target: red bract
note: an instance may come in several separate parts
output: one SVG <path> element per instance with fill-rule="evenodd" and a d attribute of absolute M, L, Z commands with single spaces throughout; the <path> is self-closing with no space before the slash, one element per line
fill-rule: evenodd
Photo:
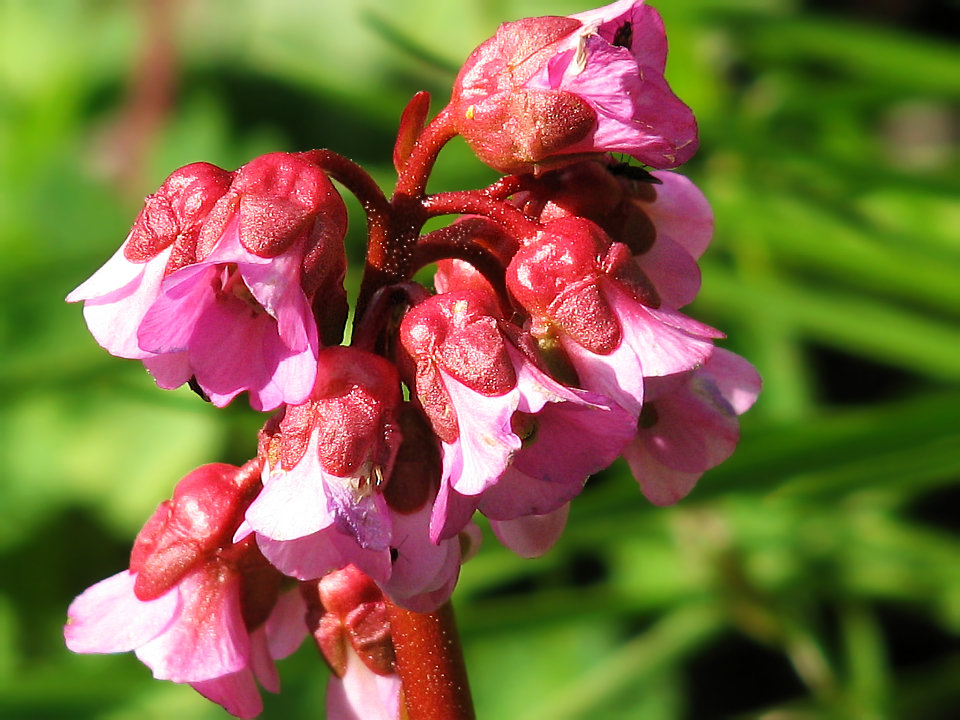
<path fill-rule="evenodd" d="M 623 152 L 657 168 L 675 167 L 690 158 L 697 148 L 697 127 L 691 111 L 672 93 L 663 76 L 666 59 L 666 40 L 659 14 L 640 0 L 622 0 L 603 8 L 566 18 L 554 17 L 527 18 L 500 26 L 495 36 L 474 50 L 457 77 L 451 103 L 455 125 L 480 159 L 501 172 L 538 172 L 590 153 Z"/>

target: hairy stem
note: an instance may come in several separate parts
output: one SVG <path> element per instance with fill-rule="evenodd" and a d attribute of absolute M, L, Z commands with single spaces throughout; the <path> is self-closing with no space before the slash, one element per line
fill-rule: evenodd
<path fill-rule="evenodd" d="M 452 608 L 449 602 L 436 611 L 426 614 L 415 613 L 390 603 L 391 632 L 396 654 L 396 667 L 401 680 L 406 720 L 474 720 L 475 716 L 461 647 Z"/>
<path fill-rule="evenodd" d="M 520 241 L 537 233 L 541 226 L 526 216 L 522 211 L 505 201 L 493 198 L 482 191 L 455 191 L 430 195 L 423 200 L 423 208 L 429 217 L 451 214 L 474 214 L 486 217 L 498 224 L 512 237 Z"/>
<path fill-rule="evenodd" d="M 440 151 L 457 133 L 453 127 L 451 110 L 447 106 L 424 129 L 409 155 L 397 182 L 394 198 L 405 196 L 419 199 L 425 195 L 427 182 Z"/>

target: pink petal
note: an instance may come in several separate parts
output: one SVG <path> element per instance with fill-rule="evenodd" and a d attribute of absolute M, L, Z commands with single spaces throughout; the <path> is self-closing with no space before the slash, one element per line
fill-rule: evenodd
<path fill-rule="evenodd" d="M 189 683 L 195 690 L 205 697 L 220 705 L 231 714 L 237 717 L 247 719 L 256 717 L 263 711 L 262 701 L 253 672 L 249 668 L 217 678 Z"/>
<path fill-rule="evenodd" d="M 710 242 L 714 229 L 714 215 L 707 199 L 695 184 L 683 175 L 667 171 L 656 171 L 651 174 L 661 181 L 660 185 L 653 186 L 656 193 L 656 201 L 649 203 L 641 203 L 644 211 L 656 226 L 658 238 L 665 235 L 679 244 L 696 259 L 700 257 Z"/>
<path fill-rule="evenodd" d="M 326 716 L 332 720 L 398 720 L 399 716 L 400 679 L 398 675 L 381 676 L 371 672 L 348 643 L 346 671 L 342 679 L 331 674 L 327 689 Z"/>
<path fill-rule="evenodd" d="M 91 276 L 68 294 L 66 298 L 66 302 L 75 302 L 104 297 L 115 293 L 125 297 L 139 284 L 147 263 L 136 263 L 126 259 L 125 250 L 129 236 L 119 249 Z M 161 265 L 161 274 L 165 260 Z"/>
<path fill-rule="evenodd" d="M 240 576 L 233 572 L 223 572 L 215 566 L 209 565 L 187 575 L 178 586 L 181 597 L 181 612 L 175 622 L 161 635 L 136 650 L 137 657 L 152 669 L 155 678 L 171 680 L 175 682 L 195 682 L 223 677 L 246 668 L 249 661 L 250 646 L 240 607 Z"/>
<path fill-rule="evenodd" d="M 713 352 L 713 338 L 723 338 L 722 333 L 666 307 L 654 309 L 643 306 L 611 283 L 607 286 L 607 298 L 621 323 L 624 338 L 622 343 L 630 346 L 633 350 L 645 377 L 668 375 L 692 369 L 702 364 Z"/>
<path fill-rule="evenodd" d="M 593 27 L 608 42 L 612 43 L 622 22 L 630 21 L 632 28 L 632 41 L 629 48 L 625 48 L 633 55 L 635 62 L 639 65 L 650 68 L 662 74 L 666 66 L 667 48 L 666 36 L 662 20 L 658 12 L 651 7 L 644 5 L 643 0 L 619 0 L 612 4 L 570 16 L 585 24 L 582 33 Z"/>
<path fill-rule="evenodd" d="M 666 235 L 660 233 L 658 228 L 657 238 L 650 250 L 642 255 L 636 257 L 636 262 L 653 283 L 664 305 L 675 308 L 683 307 L 694 300 L 701 286 L 701 273 L 699 267 L 693 257 L 686 249 Z"/>
<path fill-rule="evenodd" d="M 529 515 L 510 520 L 503 521 L 491 520 L 491 527 L 498 538 L 503 544 L 521 557 L 532 558 L 541 556 L 555 544 L 564 530 L 569 512 L 568 502 L 547 515 Z"/>
<path fill-rule="evenodd" d="M 391 514 L 382 493 L 374 491 L 358 491 L 355 478 L 339 478 L 325 472 L 323 476 L 323 485 L 329 501 L 329 507 L 335 518 L 336 527 L 342 532 L 350 534 L 362 548 L 374 551 L 380 551 L 389 549 L 392 531 Z"/>
<path fill-rule="evenodd" d="M 458 576 L 461 559 L 459 541 L 457 537 L 435 543 L 431 541 L 428 533 L 431 511 L 431 506 L 428 502 L 423 508 L 409 515 L 395 514 L 393 546 L 398 550 L 389 581 L 382 586 L 385 592 L 395 601 L 417 612 L 428 612 L 434 610 L 449 597 L 449 593 L 434 594 L 437 590 L 449 588 L 451 592 Z"/>
<path fill-rule="evenodd" d="M 689 386 L 686 391 L 665 397 L 656 402 L 657 422 L 652 428 L 640 430 L 639 435 L 644 441 L 647 451 L 662 464 L 674 470 L 690 473 L 701 473 L 727 459 L 735 449 L 739 436 L 739 425 L 736 416 L 728 405 L 725 410 L 705 401 L 690 391 Z"/>
<path fill-rule="evenodd" d="M 451 401 L 456 409 L 460 434 L 456 443 L 459 447 L 459 456 L 449 451 L 451 446 L 443 443 L 443 482 L 449 482 L 456 491 L 465 495 L 476 495 L 493 483 L 506 467 L 511 457 L 521 446 L 520 439 L 512 432 L 511 419 L 519 400 L 518 394 L 514 391 L 498 396 L 488 397 L 472 390 L 441 371 L 441 376 Z"/>
<path fill-rule="evenodd" d="M 158 355 L 143 359 L 144 366 L 153 377 L 158 386 L 163 389 L 175 389 L 187 382 L 193 374 L 188 353 L 184 351 L 170 354 Z"/>
<path fill-rule="evenodd" d="M 449 482 L 442 481 L 431 512 L 429 535 L 432 542 L 436 543 L 455 536 L 469 523 L 480 502 L 481 495 L 464 495 L 452 489 Z M 442 443 L 442 449 L 445 469 L 449 461 L 452 477 L 463 472 L 462 465 L 463 458 L 461 445 L 459 439 L 452 444 Z M 488 489 L 497 487 L 494 482 Z"/>
<path fill-rule="evenodd" d="M 717 348 L 702 370 L 704 373 L 708 374 L 722 396 L 738 415 L 743 414 L 753 405 L 761 389 L 761 377 L 754 367 L 745 359 L 723 348 Z"/>
<path fill-rule="evenodd" d="M 198 320 L 190 346 L 190 358 L 197 381 L 216 406 L 223 407 L 244 390 L 250 390 L 251 405 L 258 410 L 269 409 L 261 404 L 259 391 L 270 383 L 275 365 L 271 358 L 275 350 L 272 345 L 279 344 L 274 320 L 264 313 L 251 318 L 249 307 L 237 298 L 219 297 Z M 304 400 L 302 388 L 298 388 L 298 401 Z"/>
<path fill-rule="evenodd" d="M 550 513 L 579 495 L 587 478 L 586 474 L 577 475 L 573 480 L 559 481 L 540 477 L 535 473 L 526 473 L 515 467 L 511 467 L 506 470 L 497 483 L 485 491 L 478 505 L 480 511 L 491 520 L 506 521 L 529 515 L 539 515 Z"/>
<path fill-rule="evenodd" d="M 313 431 L 304 455 L 298 464 L 290 470 L 265 468 L 262 490 L 246 511 L 245 519 L 260 536 L 280 541 L 291 540 L 311 535 L 329 526 L 335 521 L 323 481 L 324 471 L 318 459 L 318 433 Z"/>
<path fill-rule="evenodd" d="M 598 355 L 589 351 L 565 336 L 561 336 L 560 342 L 576 371 L 581 385 L 610 398 L 622 408 L 635 416 L 639 416 L 644 398 L 644 380 L 643 373 L 634 350 L 625 339 L 608 355 Z"/>
<path fill-rule="evenodd" d="M 113 257 L 89 279 L 66 297 L 69 302 L 84 300 L 84 317 L 91 333 L 100 345 L 114 355 L 127 358 L 138 359 L 150 356 L 150 352 L 142 348 L 138 341 L 138 329 L 143 319 L 159 295 L 165 265 L 172 251 L 171 247 L 144 264 L 132 263 L 124 258 L 122 246 Z"/>
<path fill-rule="evenodd" d="M 156 354 L 178 352 L 188 349 L 198 320 L 207 309 L 216 302 L 212 286 L 219 274 L 217 267 L 202 265 L 185 266 L 166 277 L 161 286 L 161 293 L 145 315 L 138 331 L 138 340 L 142 347 Z"/>
<path fill-rule="evenodd" d="M 288 541 L 277 541 L 261 535 L 257 535 L 257 543 L 265 558 L 284 574 L 303 580 L 316 579 L 350 564 L 354 564 L 377 582 L 386 582 L 391 573 L 390 551 L 371 551 L 360 547 L 354 538 L 339 531 L 334 527 L 329 527 L 314 534 Z"/>
<path fill-rule="evenodd" d="M 275 659 L 282 659 L 293 653 L 300 645 L 307 634 L 306 617 L 307 610 L 305 602 L 299 590 L 295 588 L 280 595 L 265 624 L 265 628 L 270 656 Z"/>
<path fill-rule="evenodd" d="M 68 621 L 64 628 L 65 643 L 71 651 L 81 653 L 107 653 L 131 651 L 149 642 L 167 630 L 180 610 L 180 596 L 175 588 L 156 599 L 144 602 L 136 598 L 133 589 L 136 575 L 127 571 L 123 571 L 90 587 L 73 601 L 68 610 Z"/>
<path fill-rule="evenodd" d="M 290 351 L 299 352 L 310 349 L 316 354 L 318 345 L 316 323 L 309 303 L 300 286 L 300 243 L 282 254 L 270 259 L 270 265 L 246 264 L 240 267 L 241 274 L 250 291 L 272 317 L 276 319 L 279 337 Z"/>
<path fill-rule="evenodd" d="M 645 497 L 654 504 L 660 506 L 672 505 L 686 496 L 696 484 L 702 473 L 689 473 L 673 470 L 663 465 L 647 452 L 643 443 L 638 441 L 625 450 L 624 455 L 634 476 L 638 481 Z"/>
<path fill-rule="evenodd" d="M 271 692 L 276 693 L 280 692 L 280 681 L 278 672 L 271 656 L 265 627 L 261 626 L 250 633 L 250 659 L 249 666 L 255 677 L 262 687 Z M 301 625 L 305 626 L 305 620 L 301 618 Z"/>

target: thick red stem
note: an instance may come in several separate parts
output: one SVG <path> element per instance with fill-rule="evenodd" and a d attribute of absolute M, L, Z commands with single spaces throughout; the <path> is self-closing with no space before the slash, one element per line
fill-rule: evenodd
<path fill-rule="evenodd" d="M 475 715 L 467 678 L 466 669 L 452 608 L 449 602 L 435 612 L 419 615 L 389 602 L 391 630 L 396 656 L 396 668 L 401 680 L 406 720 L 475 720 Z"/>

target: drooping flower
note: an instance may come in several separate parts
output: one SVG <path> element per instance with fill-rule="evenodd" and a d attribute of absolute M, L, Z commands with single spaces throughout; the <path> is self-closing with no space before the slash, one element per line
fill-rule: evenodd
<path fill-rule="evenodd" d="M 138 343 L 137 333 L 145 315 L 160 293 L 161 282 L 168 273 L 196 261 L 196 249 L 202 226 L 215 204 L 228 190 L 234 174 L 207 163 L 193 163 L 177 170 L 168 177 L 157 192 L 147 197 L 129 235 L 120 248 L 106 264 L 67 296 L 67 302 L 84 301 L 84 316 L 91 333 L 100 345 L 116 356 L 141 360 L 152 355 Z"/>
<path fill-rule="evenodd" d="M 616 162 L 609 157 L 576 163 L 527 182 L 527 190 L 514 199 L 525 211 L 542 222 L 570 216 L 577 216 L 593 221 L 614 241 L 627 246 L 657 303 L 676 309 L 691 303 L 699 290 L 701 277 L 697 261 L 709 244 L 713 231 L 713 213 L 703 193 L 686 177 L 669 171 L 647 172 L 635 166 Z"/>
<path fill-rule="evenodd" d="M 543 230 L 520 249 L 507 268 L 507 284 L 513 296 L 530 315 L 530 331 L 543 345 L 559 347 L 575 370 L 580 386 L 606 396 L 638 418 L 644 401 L 645 378 L 666 376 L 690 370 L 702 364 L 713 351 L 713 340 L 724 335 L 664 305 L 660 305 L 646 277 L 639 271 L 626 245 L 613 242 L 596 224 L 579 217 L 560 217 L 545 223 Z"/>
<path fill-rule="evenodd" d="M 96 584 L 77 597 L 68 609 L 68 622 L 64 630 L 67 647 L 76 652 L 105 653 L 135 651 L 139 659 L 151 668 L 155 678 L 188 684 L 238 717 L 251 718 L 263 709 L 256 682 L 277 693 L 280 684 L 272 661 L 293 653 L 306 634 L 305 606 L 298 593 L 281 593 L 283 576 L 262 557 L 251 539 L 234 545 L 230 540 L 256 479 L 256 469 L 214 464 L 198 468 L 179 482 L 172 499 L 161 504 L 139 535 L 132 551 L 130 568 Z"/>
<path fill-rule="evenodd" d="M 416 609 L 432 608 L 448 598 L 458 575 L 461 559 L 460 546 L 455 537 L 439 544 L 429 542 L 427 524 L 436 485 L 429 472 L 405 483 L 406 471 L 396 472 L 411 461 L 420 462 L 430 448 L 417 443 L 417 459 L 400 452 L 410 422 L 405 421 L 398 374 L 391 363 L 378 355 L 347 347 L 329 347 L 319 353 L 316 387 L 306 403 L 286 407 L 282 417 L 268 426 L 263 435 L 261 454 L 266 457 L 262 491 L 246 511 L 246 523 L 266 557 L 284 573 L 304 580 L 314 579 L 352 563 L 372 578 L 396 601 Z"/>
<path fill-rule="evenodd" d="M 697 147 L 697 127 L 691 110 L 674 95 L 664 78 L 667 44 L 660 15 L 641 0 L 622 0 L 602 8 L 569 17 L 526 18 L 501 25 L 495 36 L 479 46 L 466 61 L 455 82 L 451 105 L 455 126 L 481 160 L 504 173 L 537 172 L 591 153 L 624 152 L 655 168 L 675 167 L 690 159 Z"/>
<path fill-rule="evenodd" d="M 502 521 L 554 512 L 580 492 L 587 477 L 613 461 L 633 434 L 633 417 L 597 394 L 563 386 L 538 367 L 529 337 L 503 319 L 492 296 L 479 290 L 459 290 L 430 298 L 411 309 L 402 321 L 400 335 L 416 396 L 441 441 L 443 452 L 443 475 L 431 518 L 430 535 L 435 540 L 451 537 L 461 531 L 477 508 L 493 520 Z"/>
<path fill-rule="evenodd" d="M 249 391 L 253 408 L 266 411 L 285 403 L 302 401 L 312 389 L 319 339 L 312 304 L 322 302 L 325 308 L 324 321 L 345 317 L 343 236 L 346 228 L 346 211 L 341 198 L 323 172 L 301 156 L 275 152 L 252 161 L 233 174 L 229 188 L 223 186 L 231 175 L 210 166 L 189 167 L 175 173 L 148 202 L 123 248 L 108 264 L 66 298 L 70 301 L 84 300 L 88 323 L 99 343 L 116 355 L 142 359 L 161 387 L 171 389 L 193 379 L 215 405 L 224 406 L 242 391 Z"/>
<path fill-rule="evenodd" d="M 395 669 L 395 657 L 390 628 L 389 614 L 384 596 L 376 584 L 351 564 L 341 570 L 330 573 L 315 583 L 306 583 L 301 587 L 308 606 L 308 621 L 316 643 L 332 672 L 327 689 L 327 718 L 339 720 L 399 720 L 401 681 Z"/>
<path fill-rule="evenodd" d="M 751 364 L 741 357 L 718 347 L 702 367 L 680 375 L 651 379 L 648 383 L 647 398 L 640 416 L 637 436 L 624 451 L 624 455 L 645 496 L 654 504 L 667 505 L 677 502 L 689 493 L 703 472 L 725 461 L 732 453 L 739 439 L 739 416 L 750 408 L 760 392 L 760 377 Z"/>

